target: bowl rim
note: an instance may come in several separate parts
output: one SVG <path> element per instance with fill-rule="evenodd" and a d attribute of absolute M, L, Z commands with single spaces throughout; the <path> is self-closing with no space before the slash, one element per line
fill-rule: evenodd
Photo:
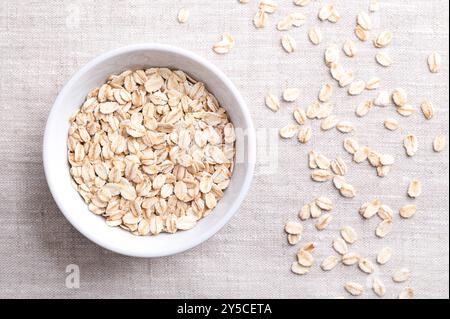
<path fill-rule="evenodd" d="M 93 242 L 102 247 L 119 254 L 136 257 L 159 257 L 172 255 L 185 251 L 194 247 L 205 241 L 211 237 L 227 224 L 231 218 L 237 211 L 245 198 L 251 185 L 254 173 L 256 158 L 256 136 L 254 127 L 249 110 L 242 96 L 231 80 L 216 66 L 211 62 L 197 54 L 182 48 L 166 44 L 152 43 L 139 43 L 125 46 L 107 51 L 92 59 L 75 73 L 66 83 L 58 94 L 50 110 L 46 123 L 42 146 L 44 173 L 52 196 L 58 207 L 68 221 L 82 234 Z M 150 51 L 166 51 L 180 55 L 195 61 L 215 74 L 225 85 L 230 92 L 236 99 L 244 117 L 244 121 L 247 127 L 246 129 L 247 141 L 246 148 L 247 156 L 245 176 L 239 193 L 234 200 L 221 219 L 206 231 L 193 239 L 177 247 L 168 247 L 164 253 L 153 253 L 150 251 L 130 251 L 125 248 L 116 246 L 112 244 L 105 239 L 85 229 L 82 223 L 77 219 L 75 214 L 70 212 L 70 207 L 64 204 L 55 184 L 56 177 L 52 172 L 49 162 L 51 138 L 49 131 L 52 122 L 57 120 L 56 113 L 56 106 L 60 104 L 63 98 L 71 87 L 84 75 L 97 65 L 112 57 L 126 53 L 143 50 Z"/>

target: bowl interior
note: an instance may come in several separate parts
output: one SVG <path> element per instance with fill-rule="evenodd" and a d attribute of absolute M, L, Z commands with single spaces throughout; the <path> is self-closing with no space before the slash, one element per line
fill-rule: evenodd
<path fill-rule="evenodd" d="M 141 45 L 116 50 L 99 57 L 89 63 L 70 80 L 59 95 L 53 107 L 48 120 L 44 141 L 44 165 L 50 189 L 60 209 L 74 226 L 88 238 L 106 248 L 122 254 L 144 257 L 151 257 L 168 255 L 188 249 L 198 244 L 214 234 L 228 221 L 238 208 L 248 189 L 253 172 L 255 145 L 253 127 L 245 104 L 233 84 L 215 67 L 192 53 L 172 47 L 157 45 Z M 135 236 L 119 228 L 112 228 L 106 225 L 103 217 L 92 214 L 76 191 L 72 188 L 67 159 L 67 137 L 69 126 L 68 118 L 83 103 L 88 92 L 92 89 L 104 83 L 108 75 L 119 73 L 127 69 L 149 68 L 150 67 L 166 67 L 183 70 L 194 78 L 205 83 L 208 90 L 215 95 L 219 102 L 227 111 L 231 120 L 237 129 L 236 152 L 236 163 L 230 184 L 214 211 L 208 216 L 200 220 L 194 228 L 188 231 L 180 231 L 174 234 L 161 234 L 157 236 Z"/>

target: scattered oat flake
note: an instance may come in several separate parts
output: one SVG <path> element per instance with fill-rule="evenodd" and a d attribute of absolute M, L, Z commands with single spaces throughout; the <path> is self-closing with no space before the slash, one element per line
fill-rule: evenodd
<path fill-rule="evenodd" d="M 340 233 L 342 237 L 347 243 L 351 244 L 355 243 L 358 237 L 356 231 L 350 226 L 345 226 L 341 228 Z"/>
<path fill-rule="evenodd" d="M 355 140 L 351 138 L 346 138 L 343 143 L 344 147 L 347 152 L 351 154 L 355 154 L 356 151 L 360 148 L 358 142 Z"/>
<path fill-rule="evenodd" d="M 339 120 L 335 115 L 330 115 L 322 120 L 320 125 L 321 129 L 325 131 L 333 128 L 338 124 Z"/>
<path fill-rule="evenodd" d="M 323 84 L 319 92 L 319 99 L 321 102 L 325 102 L 329 101 L 333 92 L 333 86 L 329 83 L 325 83 L 327 84 Z"/>
<path fill-rule="evenodd" d="M 295 245 L 300 241 L 301 237 L 300 235 L 292 234 L 288 234 L 287 239 L 288 237 L 288 243 L 291 245 Z"/>
<path fill-rule="evenodd" d="M 184 24 L 182 23 L 186 23 L 189 17 L 189 10 L 185 8 L 181 8 L 178 13 L 178 22 Z"/>
<path fill-rule="evenodd" d="M 372 22 L 370 17 L 366 12 L 362 11 L 357 15 L 357 24 L 363 28 L 363 29 L 368 31 L 371 30 L 372 26 Z"/>
<path fill-rule="evenodd" d="M 408 268 L 404 267 L 399 269 L 394 272 L 392 277 L 393 281 L 398 283 L 407 281 L 410 278 L 411 274 L 410 270 Z"/>
<path fill-rule="evenodd" d="M 322 230 L 326 229 L 330 222 L 332 221 L 333 217 L 331 214 L 327 213 L 325 214 L 324 214 L 319 217 L 315 226 L 317 230 Z"/>
<path fill-rule="evenodd" d="M 303 226 L 301 223 L 295 222 L 287 222 L 285 225 L 284 230 L 285 228 L 286 233 L 296 235 L 300 235 L 303 231 Z"/>
<path fill-rule="evenodd" d="M 369 90 L 374 90 L 378 88 L 379 88 L 381 81 L 382 80 L 378 77 L 371 77 L 366 83 L 366 89 Z"/>
<path fill-rule="evenodd" d="M 302 108 L 298 107 L 293 111 L 293 116 L 296 121 L 299 125 L 303 125 L 306 123 L 307 119 L 306 113 Z"/>
<path fill-rule="evenodd" d="M 281 38 L 281 43 L 283 48 L 287 53 L 291 53 L 295 51 L 297 47 L 295 39 L 292 36 L 288 35 L 283 35 Z"/>
<path fill-rule="evenodd" d="M 322 261 L 321 266 L 322 270 L 327 271 L 329 271 L 336 267 L 340 260 L 340 257 L 332 255 L 326 258 Z"/>
<path fill-rule="evenodd" d="M 364 288 L 363 285 L 360 284 L 355 282 L 347 282 L 344 286 L 345 290 L 349 293 L 354 296 L 358 296 L 362 294 L 364 292 Z"/>
<path fill-rule="evenodd" d="M 337 45 L 336 44 L 332 44 L 326 48 L 325 53 L 325 62 L 328 67 L 335 63 L 337 63 L 339 59 L 339 50 Z"/>
<path fill-rule="evenodd" d="M 318 45 L 322 41 L 323 35 L 322 37 L 322 32 L 316 27 L 314 27 L 309 30 L 308 35 L 310 40 L 314 45 Z"/>
<path fill-rule="evenodd" d="M 433 142 L 433 149 L 435 152 L 439 152 L 443 151 L 446 145 L 446 139 L 445 135 L 441 134 L 436 136 Z"/>
<path fill-rule="evenodd" d="M 396 107 L 398 108 L 396 109 L 399 114 L 405 117 L 406 117 L 410 116 L 415 113 L 416 110 L 415 110 L 413 106 L 409 104 L 406 104 L 400 107 Z"/>
<path fill-rule="evenodd" d="M 380 91 L 374 101 L 374 105 L 382 107 L 385 107 L 389 105 L 390 103 L 390 96 L 388 92 L 386 91 Z"/>
<path fill-rule="evenodd" d="M 393 62 L 392 58 L 385 52 L 380 52 L 375 55 L 375 57 L 376 61 L 382 66 L 386 67 L 390 66 Z"/>
<path fill-rule="evenodd" d="M 368 112 L 372 109 L 374 105 L 373 100 L 363 100 L 358 106 L 356 110 L 356 114 L 358 117 L 362 117 L 368 114 Z"/>
<path fill-rule="evenodd" d="M 357 52 L 357 48 L 355 44 L 352 40 L 348 39 L 344 42 L 343 46 L 343 50 L 345 54 L 349 57 L 353 57 L 356 56 Z"/>
<path fill-rule="evenodd" d="M 382 220 L 384 221 L 380 222 L 376 229 L 376 236 L 383 238 L 392 231 L 393 224 L 392 220 Z"/>
<path fill-rule="evenodd" d="M 267 16 L 268 16 L 266 12 L 262 10 L 258 10 L 253 19 L 253 22 L 256 28 L 264 28 L 267 22 Z"/>
<path fill-rule="evenodd" d="M 310 268 L 311 267 L 305 267 L 301 265 L 297 262 L 296 261 L 292 263 L 291 267 L 291 271 L 296 274 L 300 275 L 304 275 L 308 273 Z"/>
<path fill-rule="evenodd" d="M 296 100 L 300 95 L 300 90 L 296 88 L 288 88 L 283 91 L 283 99 L 287 102 L 292 102 Z"/>
<path fill-rule="evenodd" d="M 356 196 L 356 190 L 354 186 L 350 184 L 346 183 L 343 183 L 340 188 L 339 190 L 341 195 L 344 197 L 348 198 L 352 198 Z"/>
<path fill-rule="evenodd" d="M 392 220 L 394 215 L 392 208 L 387 205 L 383 204 L 378 208 L 377 215 L 383 220 Z"/>
<path fill-rule="evenodd" d="M 280 108 L 280 103 L 277 97 L 274 95 L 270 93 L 266 95 L 265 102 L 265 103 L 268 108 L 274 112 L 277 112 Z"/>
<path fill-rule="evenodd" d="M 357 264 L 361 258 L 358 254 L 353 252 L 351 252 L 344 254 L 342 257 L 342 263 L 347 266 L 349 266 Z"/>
<path fill-rule="evenodd" d="M 372 282 L 372 289 L 377 296 L 382 297 L 385 295 L 386 291 L 385 285 L 383 283 L 380 279 L 375 277 Z"/>
<path fill-rule="evenodd" d="M 377 48 L 383 48 L 390 44 L 392 41 L 393 37 L 393 33 L 389 31 L 382 31 L 374 41 L 374 46 Z"/>
<path fill-rule="evenodd" d="M 414 292 L 413 288 L 409 287 L 405 287 L 400 293 L 398 297 L 400 299 L 413 299 L 414 297 Z"/>
<path fill-rule="evenodd" d="M 429 55 L 427 60 L 430 72 L 434 73 L 438 73 L 441 67 L 442 61 L 442 59 L 439 53 L 435 51 Z"/>
<path fill-rule="evenodd" d="M 311 178 L 315 181 L 320 182 L 324 182 L 332 179 L 333 177 L 333 175 L 331 171 L 330 170 L 320 169 L 315 169 L 311 174 Z"/>
<path fill-rule="evenodd" d="M 415 155 L 418 149 L 418 142 L 417 137 L 413 134 L 408 134 L 405 138 L 403 144 L 407 155 L 411 157 Z"/>
<path fill-rule="evenodd" d="M 374 272 L 375 271 L 375 267 L 373 263 L 369 260 L 365 258 L 361 258 L 358 263 L 358 265 L 359 269 L 368 274 L 370 274 Z"/>
<path fill-rule="evenodd" d="M 336 127 L 340 132 L 345 133 L 349 133 L 353 131 L 354 129 L 354 127 L 352 123 L 348 121 L 341 121 L 337 123 Z"/>
<path fill-rule="evenodd" d="M 334 173 L 339 176 L 343 176 L 347 174 L 348 170 L 348 168 L 341 156 L 337 156 L 334 160 L 331 161 L 330 165 Z M 339 189 L 340 189 L 345 182 L 346 181 L 341 181 Z"/>
<path fill-rule="evenodd" d="M 348 89 L 348 94 L 353 95 L 357 95 L 361 94 L 364 90 L 366 86 L 366 83 L 362 80 L 354 80 L 350 85 Z"/>
<path fill-rule="evenodd" d="M 422 191 L 422 185 L 420 181 L 416 179 L 412 179 L 410 183 L 408 189 L 408 196 L 412 198 L 416 198 L 420 196 Z"/>
<path fill-rule="evenodd" d="M 369 36 L 369 32 L 363 28 L 359 25 L 357 25 L 354 30 L 354 32 L 357 38 L 361 41 L 367 41 L 367 40 Z"/>
<path fill-rule="evenodd" d="M 308 142 L 311 139 L 312 135 L 312 131 L 311 127 L 301 127 L 299 130 L 298 135 L 298 139 L 300 143 L 304 144 Z"/>
<path fill-rule="evenodd" d="M 315 158 L 315 163 L 316 163 L 318 168 L 323 169 L 329 169 L 331 165 L 331 161 L 325 156 L 321 154 L 317 154 Z"/>
<path fill-rule="evenodd" d="M 276 28 L 280 31 L 286 31 L 290 29 L 293 25 L 294 19 L 292 15 L 289 15 L 285 17 L 278 22 Z"/>
<path fill-rule="evenodd" d="M 302 220 L 306 220 L 310 218 L 311 217 L 311 213 L 310 206 L 309 204 L 304 204 L 306 205 L 303 205 L 298 214 L 299 218 Z"/>
<path fill-rule="evenodd" d="M 298 131 L 298 127 L 297 126 L 293 124 L 289 124 L 282 128 L 281 128 L 279 132 L 281 137 L 284 138 L 291 138 L 295 135 L 296 135 Z"/>
<path fill-rule="evenodd" d="M 384 122 L 384 126 L 388 129 L 392 131 L 394 131 L 398 129 L 399 127 L 399 123 L 396 119 L 392 118 L 387 118 Z"/>
<path fill-rule="evenodd" d="M 327 211 L 331 211 L 333 208 L 333 203 L 330 198 L 323 196 L 321 196 L 315 199 L 315 201 L 316 205 L 320 208 Z"/>
<path fill-rule="evenodd" d="M 213 49 L 216 53 L 221 54 L 225 54 L 229 52 L 234 45 L 235 41 L 233 36 L 230 33 L 226 32 L 222 34 L 222 40 L 213 45 Z"/>
<path fill-rule="evenodd" d="M 302 249 L 300 249 L 297 253 L 297 260 L 300 265 L 306 267 L 310 267 L 313 265 L 314 261 L 314 259 L 312 255 L 309 251 Z"/>
<path fill-rule="evenodd" d="M 429 119 L 433 118 L 434 114 L 435 113 L 433 104 L 430 101 L 426 100 L 421 103 L 421 109 L 424 116 L 427 120 L 431 120 Z"/>
<path fill-rule="evenodd" d="M 342 255 L 344 255 L 348 253 L 348 247 L 345 241 L 341 238 L 338 238 L 333 241 L 333 249 L 338 253 Z"/>
<path fill-rule="evenodd" d="M 399 215 L 403 218 L 407 219 L 410 218 L 415 215 L 417 209 L 416 206 L 417 205 L 411 204 L 403 206 L 399 210 Z"/>
<path fill-rule="evenodd" d="M 399 107 L 406 105 L 408 101 L 408 97 L 407 93 L 404 89 L 400 88 L 396 88 L 392 93 L 392 99 L 395 105 Z"/>
<path fill-rule="evenodd" d="M 328 18 L 332 15 L 333 9 L 333 4 L 324 4 L 319 10 L 318 14 L 318 18 L 322 21 L 328 20 Z"/>
<path fill-rule="evenodd" d="M 393 251 L 392 250 L 390 247 L 384 247 L 378 252 L 377 257 L 377 262 L 382 265 L 386 264 L 391 258 L 392 256 Z"/>

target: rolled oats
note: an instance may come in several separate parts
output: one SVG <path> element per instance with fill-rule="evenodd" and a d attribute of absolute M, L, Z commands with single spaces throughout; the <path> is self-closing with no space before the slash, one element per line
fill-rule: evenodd
<path fill-rule="evenodd" d="M 348 89 L 348 94 L 353 95 L 358 95 L 360 94 L 365 90 L 366 84 L 363 80 L 354 80 L 350 85 Z"/>
<path fill-rule="evenodd" d="M 408 268 L 404 267 L 395 271 L 392 276 L 393 281 L 398 283 L 407 281 L 410 278 L 411 274 L 410 270 Z"/>
<path fill-rule="evenodd" d="M 288 35 L 283 35 L 281 38 L 281 43 L 283 48 L 287 53 L 291 53 L 295 51 L 297 47 L 296 41 L 295 40 L 292 36 Z"/>
<path fill-rule="evenodd" d="M 372 288 L 375 294 L 379 296 L 379 297 L 383 297 L 385 295 L 386 291 L 385 285 L 383 283 L 380 279 L 375 277 L 372 282 Z"/>
<path fill-rule="evenodd" d="M 417 205 L 411 204 L 403 206 L 399 209 L 399 213 L 401 217 L 406 219 L 410 218 L 415 215 L 417 209 L 416 206 Z"/>
<path fill-rule="evenodd" d="M 400 299 L 413 299 L 414 297 L 414 292 L 413 288 L 409 287 L 405 287 L 400 293 L 398 297 Z"/>
<path fill-rule="evenodd" d="M 405 138 L 403 144 L 407 155 L 411 157 L 415 155 L 418 149 L 418 142 L 417 137 L 413 134 L 408 134 Z"/>
<path fill-rule="evenodd" d="M 277 97 L 274 95 L 270 93 L 268 93 L 265 99 L 265 103 L 268 108 L 274 112 L 277 112 L 280 108 L 280 103 Z"/>
<path fill-rule="evenodd" d="M 355 282 L 347 282 L 344 286 L 345 290 L 350 294 L 354 296 L 357 296 L 361 295 L 364 291 L 364 289 L 363 285 L 360 284 Z"/>
<path fill-rule="evenodd" d="M 434 109 L 433 105 L 430 101 L 426 100 L 421 103 L 421 109 L 424 116 L 427 120 L 429 120 L 433 117 L 435 112 Z"/>
<path fill-rule="evenodd" d="M 79 110 L 70 119 L 71 126 L 68 138 L 68 157 L 74 184 L 91 212 L 105 217 L 106 224 L 113 227 L 118 226 L 137 235 L 156 235 L 162 232 L 174 233 L 178 230 L 186 230 L 195 226 L 198 220 L 209 213 L 213 209 L 227 187 L 233 170 L 235 133 L 226 113 L 212 94 L 208 92 L 203 83 L 195 81 L 182 71 L 163 68 L 152 68 L 145 70 L 128 71 L 108 77 L 107 82 L 91 92 Z M 215 176 L 207 192 L 201 192 L 200 180 L 209 176 Z"/>
<path fill-rule="evenodd" d="M 288 88 L 283 91 L 283 99 L 287 102 L 292 102 L 296 100 L 300 95 L 300 90 L 296 88 Z"/>
<path fill-rule="evenodd" d="M 342 263 L 347 266 L 355 265 L 355 264 L 359 263 L 359 262 L 361 258 L 357 253 L 349 252 L 342 256 Z"/>
<path fill-rule="evenodd" d="M 319 217 L 315 226 L 317 230 L 324 230 L 329 225 L 333 218 L 333 217 L 331 214 L 327 213 L 325 214 L 324 214 Z"/>
<path fill-rule="evenodd" d="M 329 271 L 336 267 L 340 260 L 341 260 L 340 257 L 331 255 L 333 256 L 326 257 L 322 262 L 321 265 L 322 270 L 327 271 Z"/>
<path fill-rule="evenodd" d="M 323 38 L 323 37 L 322 33 L 320 29 L 316 27 L 314 27 L 309 30 L 308 35 L 311 42 L 315 45 L 316 45 L 320 44 Z"/>
<path fill-rule="evenodd" d="M 382 31 L 374 41 L 374 46 L 377 48 L 382 48 L 388 45 L 392 42 L 393 37 L 393 33 L 389 31 Z"/>
<path fill-rule="evenodd" d="M 311 127 L 302 127 L 299 129 L 298 138 L 299 142 L 304 144 L 308 142 L 311 139 L 312 135 L 312 131 Z"/>
<path fill-rule="evenodd" d="M 387 263 L 390 259 L 392 256 L 392 249 L 389 247 L 384 247 L 378 252 L 377 257 L 377 262 L 382 265 Z"/>
<path fill-rule="evenodd" d="M 379 64 L 384 67 L 386 67 L 390 66 L 393 62 L 393 60 L 388 53 L 384 52 L 380 52 L 375 55 L 375 58 L 378 63 Z"/>
<path fill-rule="evenodd" d="M 342 237 L 347 243 L 352 244 L 356 241 L 358 237 L 356 231 L 350 226 L 345 226 L 341 228 L 340 233 Z"/>
<path fill-rule="evenodd" d="M 446 145 L 446 139 L 445 135 L 441 134 L 436 136 L 433 142 L 433 149 L 435 152 L 439 152 L 443 151 Z"/>
<path fill-rule="evenodd" d="M 428 56 L 428 57 L 427 61 L 430 72 L 434 73 L 438 73 L 441 67 L 442 61 L 442 59 L 439 53 L 435 51 Z"/>
<path fill-rule="evenodd" d="M 368 274 L 374 273 L 373 272 L 375 271 L 375 267 L 373 263 L 369 260 L 366 258 L 361 258 L 358 263 L 358 267 L 361 268 L 359 269 Z"/>
<path fill-rule="evenodd" d="M 234 38 L 230 33 L 226 32 L 222 34 L 222 40 L 213 45 L 213 49 L 216 53 L 220 54 L 224 54 L 229 52 L 232 48 L 233 47 L 235 42 Z"/>
<path fill-rule="evenodd" d="M 420 196 L 422 191 L 422 185 L 420 181 L 416 179 L 412 179 L 410 183 L 408 189 L 408 196 L 412 198 L 416 198 Z"/>
<path fill-rule="evenodd" d="M 182 23 L 186 23 L 189 17 L 189 10 L 185 8 L 181 8 L 178 13 L 177 19 L 178 17 L 178 22 L 184 24 Z"/>
<path fill-rule="evenodd" d="M 336 252 L 342 255 L 344 255 L 348 253 L 348 247 L 345 241 L 341 238 L 338 238 L 333 241 L 333 247 Z"/>
<path fill-rule="evenodd" d="M 343 50 L 345 54 L 349 57 L 353 57 L 356 56 L 357 52 L 357 48 L 355 44 L 352 40 L 348 39 L 344 42 L 343 46 Z"/>
<path fill-rule="evenodd" d="M 396 119 L 392 118 L 387 118 L 384 122 L 384 126 L 388 129 L 392 131 L 394 131 L 398 129 L 400 125 L 399 126 L 399 122 Z"/>

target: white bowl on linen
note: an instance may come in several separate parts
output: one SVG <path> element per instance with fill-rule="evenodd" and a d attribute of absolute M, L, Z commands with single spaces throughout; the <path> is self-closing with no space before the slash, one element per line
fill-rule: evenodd
<path fill-rule="evenodd" d="M 45 173 L 50 190 L 60 210 L 74 227 L 92 241 L 105 248 L 121 254 L 140 257 L 154 257 L 170 255 L 184 251 L 201 243 L 213 235 L 226 224 L 239 208 L 250 186 L 253 175 L 256 153 L 256 142 L 254 129 L 249 111 L 241 95 L 231 81 L 215 66 L 203 58 L 191 52 L 172 46 L 157 44 L 138 44 L 112 50 L 94 59 L 77 72 L 61 90 L 49 114 L 45 131 L 43 147 L 43 158 Z M 194 78 L 204 83 L 209 91 L 215 95 L 221 105 L 226 109 L 233 124 L 239 130 L 243 130 L 246 134 L 237 134 L 236 147 L 236 163 L 229 187 L 225 191 L 223 197 L 211 214 L 200 220 L 193 229 L 172 234 L 161 234 L 157 236 L 136 236 L 120 228 L 107 226 L 103 217 L 97 216 L 90 212 L 79 194 L 72 188 L 67 157 L 67 138 L 69 126 L 69 117 L 84 101 L 88 92 L 103 83 L 110 74 L 116 74 L 128 69 L 148 68 L 150 67 L 166 67 L 183 70 Z"/>

